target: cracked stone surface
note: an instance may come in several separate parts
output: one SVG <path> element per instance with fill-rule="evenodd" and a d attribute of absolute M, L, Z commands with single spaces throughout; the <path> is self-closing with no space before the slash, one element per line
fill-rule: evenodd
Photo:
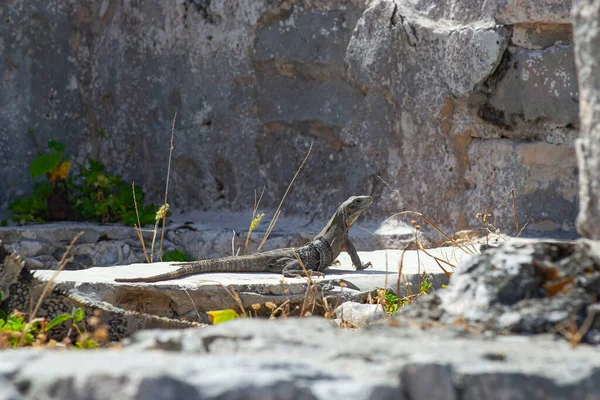
<path fill-rule="evenodd" d="M 484 331 L 497 334 L 519 333 L 528 335 L 553 332 L 568 339 L 578 336 L 583 342 L 600 344 L 600 320 L 597 299 L 600 294 L 600 242 L 581 239 L 575 242 L 528 240 L 515 240 L 484 251 L 479 255 L 466 260 L 454 272 L 447 289 L 421 297 L 409 307 L 402 308 L 395 317 L 398 324 L 461 328 L 470 331 Z"/>
<path fill-rule="evenodd" d="M 284 215 L 323 220 L 349 195 L 370 194 L 377 200 L 370 214 L 374 220 L 408 208 L 419 211 L 447 231 L 477 226 L 477 212 L 492 212 L 495 225 L 505 231 L 513 229 L 511 207 L 501 201 L 515 187 L 521 223 L 532 217 L 527 230 L 541 232 L 573 232 L 578 203 L 577 172 L 573 143 L 579 127 L 577 78 L 574 72 L 569 1 L 473 0 L 376 0 L 337 0 L 325 2 L 310 0 L 231 2 L 220 0 L 207 1 L 83 2 L 72 0 L 57 3 L 35 0 L 0 4 L 0 177 L 0 215 L 6 215 L 7 203 L 29 192 L 32 186 L 27 166 L 51 138 L 65 142 L 67 155 L 82 163 L 90 155 L 145 189 L 151 201 L 162 201 L 173 111 L 178 110 L 169 197 L 172 208 L 183 210 L 250 210 L 255 191 L 266 186 L 263 208 L 274 210 L 313 140 L 313 151 L 284 204 Z M 481 149 L 495 145 L 492 164 Z M 391 191 L 377 176 L 381 176 L 399 191 Z M 532 153 L 546 154 L 544 159 L 527 157 Z M 546 160 L 562 160 L 557 166 Z"/>
<path fill-rule="evenodd" d="M 548 337 L 487 337 L 467 336 L 453 332 L 433 332 L 380 326 L 362 330 L 345 330 L 334 327 L 329 321 L 310 318 L 273 321 L 241 320 L 206 328 L 167 332 L 147 331 L 136 334 L 122 351 L 64 352 L 31 350 L 5 351 L 0 361 L 0 377 L 7 382 L 2 393 L 19 393 L 15 398 L 82 399 L 154 399 L 181 398 L 192 399 L 253 398 L 352 399 L 429 399 L 434 400 L 519 399 L 594 399 L 600 397 L 600 350 L 583 345 L 573 349 L 566 343 L 555 341 Z"/>

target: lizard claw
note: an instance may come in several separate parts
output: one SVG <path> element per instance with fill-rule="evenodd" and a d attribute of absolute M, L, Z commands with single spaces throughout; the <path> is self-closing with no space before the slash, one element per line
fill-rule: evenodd
<path fill-rule="evenodd" d="M 372 267 L 372 263 L 370 262 L 368 262 L 364 264 L 359 268 L 355 268 L 358 270 L 362 270 L 367 269 L 367 268 Z"/>

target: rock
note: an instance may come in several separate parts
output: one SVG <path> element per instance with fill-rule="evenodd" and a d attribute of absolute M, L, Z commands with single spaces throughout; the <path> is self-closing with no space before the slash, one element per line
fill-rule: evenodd
<path fill-rule="evenodd" d="M 17 391 L 16 387 L 9 382 L 3 377 L 0 380 L 0 387 L 2 387 L 2 391 L 0 393 L 0 400 L 20 400 L 24 399 L 22 395 Z"/>
<path fill-rule="evenodd" d="M 569 23 L 560 24 L 544 23 L 524 23 L 513 26 L 512 42 L 517 46 L 524 49 L 539 50 L 545 49 L 557 45 L 564 45 L 572 43 L 572 25 Z"/>
<path fill-rule="evenodd" d="M 483 338 L 478 336 L 462 336 L 440 331 L 434 332 L 381 326 L 363 330 L 340 329 L 324 319 L 306 318 L 273 321 L 255 320 L 239 320 L 207 328 L 181 331 L 145 331 L 135 335 L 121 351 L 66 352 L 31 350 L 6 350 L 0 360 L 0 371 L 13 371 L 3 374 L 7 381 L 19 388 L 25 398 L 76 399 L 162 399 L 178 397 L 194 399 L 251 398 L 362 399 L 423 398 L 437 400 L 459 398 L 476 399 L 593 399 L 600 396 L 599 376 L 600 364 L 599 349 L 583 345 L 573 349 L 566 343 L 555 341 L 548 337 Z"/>
<path fill-rule="evenodd" d="M 597 23 L 597 16 L 600 11 L 600 1 L 587 1 L 575 0 L 573 4 L 574 26 L 574 36 L 576 40 L 576 46 L 575 50 L 581 90 L 581 105 L 580 115 L 582 136 L 578 141 L 578 147 L 580 198 L 579 214 L 577 218 L 577 227 L 582 236 L 596 240 L 600 240 L 600 146 L 600 68 L 599 64 L 600 44 L 597 39 L 600 28 Z"/>
<path fill-rule="evenodd" d="M 114 278 L 149 276 L 170 271 L 177 268 L 166 263 L 155 263 L 95 268 L 78 271 L 62 271 L 54 281 L 66 289 L 77 289 L 87 296 L 91 296 L 128 310 L 142 310 L 147 313 L 173 317 L 191 316 L 205 318 L 205 311 L 233 308 L 238 309 L 238 304 L 224 288 L 230 285 L 238 294 L 242 303 L 246 309 L 257 303 L 263 305 L 269 301 L 279 305 L 289 300 L 291 313 L 295 313 L 304 304 L 307 290 L 306 278 L 283 278 L 280 274 L 262 273 L 214 273 L 193 275 L 175 280 L 152 283 L 115 283 Z M 341 262 L 325 271 L 326 277 L 313 280 L 319 285 L 319 296 L 329 296 L 340 301 L 365 301 L 368 294 L 375 289 L 388 287 L 396 291 L 398 283 L 398 267 L 403 252 L 399 250 L 382 250 L 370 252 L 357 252 L 364 262 L 371 261 L 374 267 L 356 272 L 347 253 L 342 253 L 337 259 Z M 408 292 L 404 282 L 415 289 L 425 273 L 434 290 L 449 281 L 447 277 L 431 257 L 410 249 L 404 255 L 400 293 L 403 297 L 415 291 Z M 447 248 L 427 250 L 432 255 L 453 262 L 469 255 Z M 53 271 L 36 271 L 36 276 L 47 280 L 52 276 Z"/>
<path fill-rule="evenodd" d="M 165 169 L 169 155 L 165 134 L 170 133 L 174 110 L 178 110 L 168 198 L 173 210 L 251 210 L 256 189 L 267 186 L 261 206 L 272 214 L 313 140 L 312 153 L 284 203 L 282 215 L 324 219 L 348 196 L 367 192 L 377 199 L 368 218 L 379 220 L 406 208 L 421 212 L 447 231 L 481 226 L 475 215 L 489 209 L 494 215 L 494 225 L 504 231 L 513 229 L 512 210 L 501 207 L 505 194 L 516 188 L 520 221 L 533 217 L 529 231 L 575 232 L 571 221 L 578 208 L 573 142 L 578 133 L 578 95 L 570 32 L 570 1 L 473 0 L 365 1 L 352 0 L 275 2 L 263 0 L 243 3 L 182 1 L 172 6 L 157 0 L 139 2 L 103 2 L 98 6 L 72 1 L 56 7 L 40 0 L 6 3 L 1 6 L 0 61 L 4 89 L 0 95 L 0 219 L 9 202 L 30 192 L 32 185 L 27 166 L 51 138 L 66 143 L 66 155 L 81 163 L 90 155 L 104 162 L 112 173 L 122 173 L 125 180 L 139 182 L 152 202 L 162 201 Z M 563 161 L 560 165 L 544 162 L 544 174 L 535 174 L 536 166 L 521 168 L 509 151 L 523 144 L 522 139 L 535 151 Z M 497 145 L 489 139 L 505 142 L 493 167 L 479 154 L 482 147 Z M 209 254 L 211 238 L 198 234 L 193 253 Z M 492 191 L 482 189 L 480 182 L 497 183 Z M 547 198 L 545 202 L 530 208 L 531 199 Z M 422 234 L 434 236 L 433 230 L 423 226 Z M 398 190 L 390 190 L 379 177 Z M 410 222 L 411 216 L 397 217 Z"/>
<path fill-rule="evenodd" d="M 578 85 L 573 53 L 573 44 L 553 45 L 542 50 L 532 50 L 516 47 L 508 49 L 505 58 L 503 67 L 496 72 L 498 80 L 488 97 L 485 112 L 498 116 L 489 121 L 512 130 L 519 124 L 541 121 L 558 126 L 574 125 L 578 123 Z M 527 132 L 518 129 L 516 134 L 527 138 Z M 515 99 L 528 99 L 525 101 L 515 101 Z"/>
<path fill-rule="evenodd" d="M 430 19 L 442 19 L 452 21 L 461 21 L 469 23 L 493 20 L 503 24 L 510 25 L 522 23 L 533 23 L 546 22 L 552 24 L 567 24 L 571 23 L 570 14 L 570 1 L 555 1 L 549 2 L 542 0 L 525 1 L 517 0 L 499 0 L 489 1 L 482 4 L 476 0 L 450 0 L 442 3 L 438 3 L 431 1 L 415 1 L 407 2 L 420 14 Z"/>
<path fill-rule="evenodd" d="M 44 246 L 44 244 L 40 242 L 36 241 L 28 240 L 22 240 L 16 243 L 15 250 L 24 257 L 31 258 L 42 255 L 46 254 L 53 251 L 48 246 Z"/>
<path fill-rule="evenodd" d="M 338 324 L 349 327 L 363 328 L 383 319 L 388 315 L 380 304 L 363 304 L 355 302 L 346 302 L 338 306 L 334 311 L 334 315 Z"/>
<path fill-rule="evenodd" d="M 478 256 L 466 260 L 455 270 L 447 288 L 399 310 L 397 319 L 403 324 L 411 320 L 425 325 L 462 326 L 468 330 L 488 330 L 497 334 L 512 332 L 531 334 L 553 332 L 568 333 L 575 327 L 590 326 L 581 332 L 583 341 L 596 344 L 600 333 L 600 321 L 596 316 L 598 309 L 594 301 L 600 294 L 600 245 L 592 241 L 582 240 L 575 242 L 553 242 L 530 240 L 522 240 L 504 244 L 496 248 L 487 249 Z"/>
<path fill-rule="evenodd" d="M 577 180 L 573 178 L 577 168 L 574 148 L 570 146 L 524 142 L 501 139 L 475 141 L 471 146 L 468 154 L 469 158 L 487 159 L 486 166 L 470 166 L 465 175 L 465 179 L 474 188 L 473 193 L 485 204 L 489 205 L 487 209 L 494 209 L 495 199 L 502 195 L 507 196 L 506 187 L 519 187 L 521 192 L 515 197 L 518 215 L 535 215 L 540 206 L 540 193 L 547 193 L 549 197 L 541 196 L 547 199 L 553 196 L 553 207 L 531 220 L 524 220 L 520 216 L 520 230 L 526 221 L 545 237 L 561 229 L 568 231 L 574 230 L 574 223 L 577 209 L 572 206 L 578 202 L 576 194 L 578 189 Z M 512 214 L 512 201 L 506 201 L 492 216 L 492 222 Z M 474 215 L 482 210 L 479 205 L 467 206 Z M 548 187 L 543 190 L 530 182 L 547 182 Z M 555 174 L 559 170 L 565 172 L 557 178 Z M 516 229 L 514 223 L 509 232 L 513 233 Z"/>

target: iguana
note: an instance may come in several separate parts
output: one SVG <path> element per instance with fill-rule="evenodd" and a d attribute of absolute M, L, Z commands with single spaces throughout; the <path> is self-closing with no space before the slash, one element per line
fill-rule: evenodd
<path fill-rule="evenodd" d="M 108 340 L 115 341 L 124 338 L 141 329 L 178 329 L 204 326 L 202 324 L 156 316 L 132 311 L 126 311 L 105 302 L 89 298 L 74 291 L 62 290 L 58 285 L 54 285 L 44 298 L 35 317 L 43 317 L 50 321 L 55 317 L 64 313 L 72 313 L 74 308 L 83 309 L 85 316 L 82 321 L 85 325 L 89 319 L 94 316 L 99 319 L 99 325 L 105 325 L 108 329 Z M 0 289 L 3 295 L 0 309 L 7 313 L 16 310 L 26 313 L 31 312 L 47 282 L 36 278 L 25 264 L 24 260 L 15 253 L 9 254 L 0 241 L 0 256 L 4 256 L 0 265 Z M 47 338 L 61 340 L 70 333 L 70 338 L 76 338 L 77 332 L 71 329 L 71 321 L 66 321 L 50 329 Z"/>
<path fill-rule="evenodd" d="M 313 275 L 323 276 L 322 272 L 335 260 L 342 250 L 347 251 L 356 270 L 361 270 L 371 266 L 371 263 L 362 264 L 354 246 L 347 234 L 357 219 L 373 202 L 371 196 L 352 196 L 340 205 L 322 231 L 310 242 L 304 246 L 296 248 L 284 248 L 246 256 L 235 256 L 176 264 L 181 267 L 174 271 L 149 277 L 133 278 L 116 278 L 115 282 L 155 282 L 175 279 L 193 274 L 216 272 L 227 272 L 231 273 L 244 272 L 264 272 L 281 273 L 286 277 L 296 277 L 304 275 L 304 271 L 296 257 L 298 255 L 307 271 Z"/>

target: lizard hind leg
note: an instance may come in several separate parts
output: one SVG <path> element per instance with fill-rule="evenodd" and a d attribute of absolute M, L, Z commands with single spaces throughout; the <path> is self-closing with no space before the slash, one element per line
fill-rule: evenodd
<path fill-rule="evenodd" d="M 297 260 L 292 260 L 286 264 L 286 265 L 283 269 L 282 273 L 284 277 L 293 278 L 301 277 L 305 277 L 307 274 L 312 277 L 323 277 L 324 275 L 323 273 L 309 269 L 304 270 L 301 266 Z"/>

